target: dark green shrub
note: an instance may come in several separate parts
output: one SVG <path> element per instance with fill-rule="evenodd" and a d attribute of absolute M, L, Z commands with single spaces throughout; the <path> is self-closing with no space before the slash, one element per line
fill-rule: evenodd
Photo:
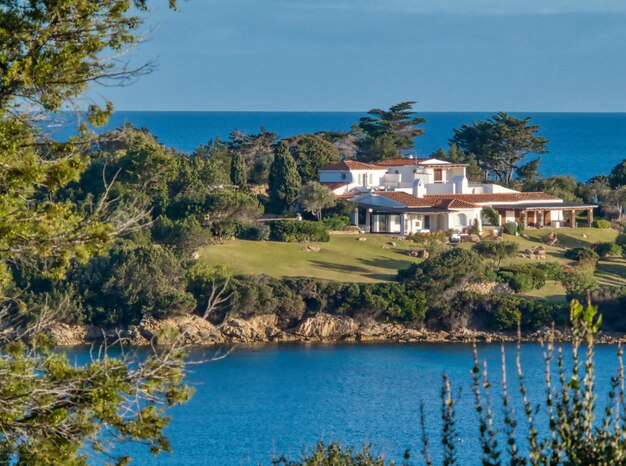
<path fill-rule="evenodd" d="M 615 241 L 616 244 L 622 246 L 626 246 L 626 233 L 619 233 Z"/>
<path fill-rule="evenodd" d="M 591 249 L 587 247 L 578 247 L 567 250 L 564 254 L 566 258 L 579 262 L 590 263 L 596 263 L 599 258 L 599 255 Z"/>
<path fill-rule="evenodd" d="M 263 223 L 255 223 L 251 224 L 242 225 L 236 235 L 237 238 L 240 239 L 256 241 L 265 241 L 269 240 L 270 236 L 270 228 L 267 224 Z"/>
<path fill-rule="evenodd" d="M 501 272 L 501 276 L 503 280 L 507 282 L 512 290 L 516 292 L 521 293 L 529 291 L 535 288 L 540 288 L 544 285 L 537 286 L 534 278 L 531 274 L 524 271 L 518 271 L 507 271 Z"/>
<path fill-rule="evenodd" d="M 491 260 L 495 263 L 496 267 L 499 267 L 503 259 L 515 256 L 519 249 L 518 244 L 510 241 L 491 240 L 484 240 L 473 245 L 473 250 L 481 256 Z"/>
<path fill-rule="evenodd" d="M 161 216 L 153 223 L 152 234 L 152 239 L 156 242 L 172 247 L 180 254 L 189 254 L 200 247 L 208 244 L 211 240 L 212 236 L 211 231 L 207 228 L 203 228 L 199 221 L 194 217 L 188 217 L 177 220 L 172 220 L 166 217 Z"/>
<path fill-rule="evenodd" d="M 600 258 L 611 256 L 618 256 L 622 254 L 622 247 L 614 243 L 606 242 L 601 242 L 594 245 L 594 250 Z"/>
<path fill-rule="evenodd" d="M 327 229 L 323 222 L 313 221 L 301 221 L 279 220 L 269 222 L 270 232 L 270 239 L 274 241 L 287 242 L 300 242 L 304 241 L 319 242 L 326 242 L 331 240 Z"/>
<path fill-rule="evenodd" d="M 592 227 L 602 229 L 608 229 L 612 226 L 610 221 L 602 219 L 597 219 L 592 222 Z"/>
<path fill-rule="evenodd" d="M 503 225 L 503 231 L 505 234 L 512 235 L 516 235 L 518 232 L 518 226 L 516 222 L 508 222 Z"/>

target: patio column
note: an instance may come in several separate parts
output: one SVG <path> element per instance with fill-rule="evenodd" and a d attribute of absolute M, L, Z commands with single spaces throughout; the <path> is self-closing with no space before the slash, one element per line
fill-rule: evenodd
<path fill-rule="evenodd" d="M 407 214 L 403 213 L 401 214 L 400 215 L 400 236 L 405 236 L 406 234 L 406 228 L 407 218 Z"/>
<path fill-rule="evenodd" d="M 352 216 L 353 214 L 352 223 L 357 226 L 358 226 L 359 216 L 359 209 L 357 206 L 354 210 Z"/>
<path fill-rule="evenodd" d="M 365 224 L 365 231 L 366 233 L 370 233 L 371 231 L 371 210 L 373 209 L 366 209 Z"/>
<path fill-rule="evenodd" d="M 576 217 L 575 210 L 570 210 L 570 227 L 572 228 L 576 228 Z"/>
<path fill-rule="evenodd" d="M 592 227 L 593 219 L 593 209 L 591 208 L 589 209 L 588 210 L 588 227 Z"/>

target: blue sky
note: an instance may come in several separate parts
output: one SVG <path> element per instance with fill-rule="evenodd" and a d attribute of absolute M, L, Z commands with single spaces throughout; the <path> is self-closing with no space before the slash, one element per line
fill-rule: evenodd
<path fill-rule="evenodd" d="M 147 19 L 151 29 L 145 42 L 129 54 L 136 63 L 156 58 L 158 69 L 129 87 L 98 89 L 121 110 L 195 110 L 360 111 L 405 100 L 416 100 L 421 111 L 626 111 L 626 1 L 620 0 L 184 0 L 176 14 L 166 10 L 165 0 L 156 0 L 157 10 Z"/>

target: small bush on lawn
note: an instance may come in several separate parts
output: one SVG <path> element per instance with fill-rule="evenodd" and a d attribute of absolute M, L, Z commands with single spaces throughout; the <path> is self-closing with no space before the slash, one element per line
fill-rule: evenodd
<path fill-rule="evenodd" d="M 512 235 L 516 235 L 518 231 L 518 226 L 516 222 L 506 222 L 503 227 L 503 231 L 505 234 Z"/>
<path fill-rule="evenodd" d="M 600 258 L 611 256 L 620 256 L 622 253 L 622 247 L 614 243 L 606 242 L 602 242 L 594 245 L 594 250 Z"/>
<path fill-rule="evenodd" d="M 564 255 L 566 258 L 582 263 L 596 263 L 599 258 L 599 255 L 591 249 L 587 247 L 578 247 L 566 251 Z"/>
<path fill-rule="evenodd" d="M 593 221 L 592 226 L 594 228 L 604 229 L 608 229 L 612 226 L 610 221 L 602 219 L 598 219 Z"/>
<path fill-rule="evenodd" d="M 270 239 L 274 241 L 285 242 L 300 242 L 304 241 L 327 242 L 330 240 L 329 234 L 325 224 L 317 221 L 295 221 L 281 220 L 279 221 L 273 221 L 269 223 L 270 231 Z"/>
<path fill-rule="evenodd" d="M 527 264 L 511 266 L 499 272 L 498 277 L 501 280 L 508 283 L 512 290 L 516 292 L 526 292 L 532 289 L 540 289 L 544 287 L 547 280 L 560 280 L 562 273 L 562 268 L 560 264 L 547 262 L 549 263 Z"/>
<path fill-rule="evenodd" d="M 526 292 L 532 290 L 535 286 L 535 282 L 533 276 L 527 272 L 517 270 L 519 271 L 505 271 L 501 272 L 500 277 L 509 284 L 510 288 L 514 291 L 520 293 Z"/>

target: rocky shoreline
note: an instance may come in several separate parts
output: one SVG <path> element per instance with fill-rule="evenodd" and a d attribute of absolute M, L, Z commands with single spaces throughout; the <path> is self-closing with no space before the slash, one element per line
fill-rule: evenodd
<path fill-rule="evenodd" d="M 512 342 L 517 340 L 517 334 L 464 329 L 450 332 L 428 330 L 416 326 L 377 322 L 372 320 L 359 321 L 346 317 L 321 313 L 304 319 L 291 328 L 280 328 L 276 314 L 260 315 L 247 319 L 232 317 L 217 326 L 195 315 L 186 315 L 160 320 L 146 319 L 138 325 L 115 329 L 106 329 L 89 325 L 78 325 L 56 324 L 52 326 L 51 333 L 58 346 L 74 346 L 120 340 L 129 345 L 144 346 L 152 343 L 165 344 L 178 337 L 186 344 L 198 346 L 212 346 L 224 344 L 245 343 L 322 342 L 387 342 L 392 343 L 425 342 L 433 343 Z M 522 341 L 529 342 L 548 341 L 552 329 L 544 328 L 522 336 Z M 615 344 L 626 341 L 626 334 L 617 335 L 603 334 L 599 339 L 599 344 Z M 555 341 L 569 341 L 568 332 L 555 331 Z"/>

